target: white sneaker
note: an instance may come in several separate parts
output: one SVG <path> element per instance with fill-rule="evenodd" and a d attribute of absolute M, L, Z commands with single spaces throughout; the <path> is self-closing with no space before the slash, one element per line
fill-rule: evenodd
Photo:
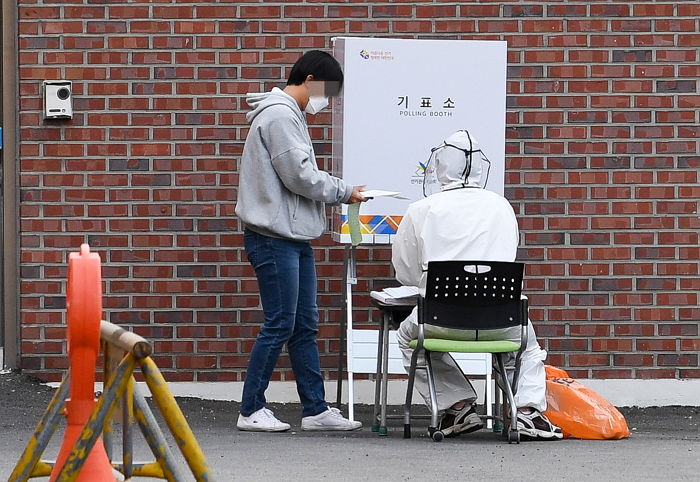
<path fill-rule="evenodd" d="M 340 411 L 336 408 L 329 408 L 325 411 L 315 416 L 302 417 L 302 430 L 307 431 L 348 431 L 358 429 L 362 427 L 362 423 L 358 421 L 351 421 L 343 417 Z"/>
<path fill-rule="evenodd" d="M 551 423 L 547 417 L 539 411 L 533 409 L 529 414 L 518 410 L 517 419 L 517 428 L 523 440 L 557 440 L 563 438 L 563 432 L 559 427 Z"/>
<path fill-rule="evenodd" d="M 282 432 L 290 429 L 290 425 L 279 420 L 275 417 L 272 411 L 264 407 L 246 417 L 240 414 L 239 415 L 237 423 L 237 428 L 242 431 L 275 432 Z"/>

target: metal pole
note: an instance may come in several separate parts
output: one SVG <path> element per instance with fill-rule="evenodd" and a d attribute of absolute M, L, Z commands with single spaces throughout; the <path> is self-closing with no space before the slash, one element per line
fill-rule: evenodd
<path fill-rule="evenodd" d="M 339 349 L 337 372 L 336 408 L 340 409 L 342 402 L 342 386 L 344 366 L 345 345 L 346 335 L 345 330 L 346 324 L 347 302 L 347 293 L 344 289 L 344 296 L 341 314 L 340 324 Z M 349 247 L 347 244 L 344 248 L 344 284 L 347 285 L 349 256 L 348 253 Z"/>
<path fill-rule="evenodd" d="M 388 364 L 389 342 L 389 332 L 390 328 L 389 323 L 389 318 L 394 315 L 387 313 L 382 313 L 382 322 L 383 328 L 382 332 L 381 343 L 383 348 L 382 353 L 382 363 L 381 398 L 381 418 L 379 430 L 379 435 L 388 435 L 387 424 L 387 405 L 388 383 L 389 371 Z"/>
<path fill-rule="evenodd" d="M 122 426 L 123 433 L 122 446 L 122 452 L 123 474 L 126 480 L 131 479 L 133 474 L 133 425 L 134 379 L 132 375 L 128 381 L 125 389 L 122 395 L 122 415 L 123 419 Z"/>
<path fill-rule="evenodd" d="M 162 470 L 162 477 L 169 481 L 180 481 L 185 480 L 179 471 L 173 455 L 169 448 L 166 440 L 145 398 L 135 386 L 133 393 L 134 415 L 149 446 L 159 465 Z"/>
<path fill-rule="evenodd" d="M 346 316 L 346 340 L 348 392 L 348 419 L 354 422 L 354 407 L 353 360 L 353 334 L 352 332 L 353 328 L 352 313 L 353 315 L 352 292 L 352 285 L 357 284 L 355 257 L 355 246 L 350 246 L 349 251 L 347 273 L 346 296 L 346 303 L 347 307 Z"/>
<path fill-rule="evenodd" d="M 101 344 L 103 356 L 103 382 L 106 383 L 111 378 L 112 374 L 118 363 L 118 361 L 114 359 L 112 351 L 112 345 L 108 342 L 101 340 Z M 110 419 L 107 419 L 103 427 L 103 443 L 107 456 L 111 463 L 113 459 L 113 427 Z"/>
<path fill-rule="evenodd" d="M 381 390 L 382 382 L 384 374 L 382 362 L 383 358 L 383 334 L 385 326 L 384 323 L 384 312 L 380 311 L 381 319 L 378 333 L 377 352 L 377 359 L 375 379 L 375 391 L 373 415 L 371 430 L 373 432 L 379 432 L 381 425 L 380 412 Z"/>
<path fill-rule="evenodd" d="M 61 413 L 68 395 L 70 384 L 70 374 L 66 372 L 59 387 L 55 392 L 26 447 L 9 478 L 10 481 L 24 482 L 30 478 L 33 470 L 37 464 L 44 451 L 61 420 Z"/>
<path fill-rule="evenodd" d="M 197 481 L 213 481 L 214 479 L 205 457 L 185 418 L 168 387 L 166 382 L 155 363 L 149 356 L 139 360 L 145 380 L 162 415 L 166 422 L 190 468 Z"/>

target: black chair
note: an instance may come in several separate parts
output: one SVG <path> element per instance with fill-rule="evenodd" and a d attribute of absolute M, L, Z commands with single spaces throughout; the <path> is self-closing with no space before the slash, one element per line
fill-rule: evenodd
<path fill-rule="evenodd" d="M 408 386 L 404 411 L 404 438 L 411 438 L 411 404 L 416 369 L 426 369 L 430 391 L 431 407 L 430 436 L 435 441 L 441 441 L 445 435 L 438 429 L 438 405 L 431 363 L 431 352 L 493 353 L 497 363 L 496 374 L 497 385 L 505 392 L 510 412 L 507 436 L 510 443 L 520 441 L 517 425 L 517 410 L 514 400 L 522 353 L 527 344 L 528 302 L 520 295 L 524 268 L 523 263 L 480 261 L 437 261 L 428 263 L 426 294 L 418 299 L 418 338 L 409 344 L 414 350 L 408 377 Z M 467 341 L 448 339 L 426 338 L 424 324 L 462 330 L 477 330 L 498 329 L 520 326 L 520 342 L 503 341 Z M 512 382 L 508 381 L 503 354 L 517 352 Z M 418 367 L 417 360 L 422 351 L 427 364 Z"/>

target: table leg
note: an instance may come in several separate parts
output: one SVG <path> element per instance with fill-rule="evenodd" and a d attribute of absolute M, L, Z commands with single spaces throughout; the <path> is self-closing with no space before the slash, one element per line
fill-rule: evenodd
<path fill-rule="evenodd" d="M 382 316 L 382 335 L 381 339 L 382 351 L 382 376 L 381 383 L 382 387 L 381 394 L 381 415 L 379 431 L 379 435 L 387 435 L 388 433 L 386 421 L 387 419 L 387 405 L 388 377 L 389 373 L 388 364 L 389 340 L 389 328 L 390 314 L 387 313 Z"/>
<path fill-rule="evenodd" d="M 384 314 L 382 311 L 382 320 L 380 323 L 377 342 L 377 364 L 375 380 L 375 392 L 374 407 L 371 431 L 374 432 L 379 432 L 380 428 L 379 418 L 380 412 L 380 402 L 383 372 L 382 368 L 383 352 L 383 334 L 385 326 L 384 321 Z"/>

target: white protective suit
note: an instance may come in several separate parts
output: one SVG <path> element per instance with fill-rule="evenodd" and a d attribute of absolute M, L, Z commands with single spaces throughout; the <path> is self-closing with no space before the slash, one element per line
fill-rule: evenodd
<path fill-rule="evenodd" d="M 433 150 L 435 173 L 442 190 L 410 205 L 399 227 L 392 247 L 392 261 L 398 281 L 405 285 L 419 286 L 424 293 L 428 261 L 457 260 L 515 261 L 518 242 L 518 226 L 512 207 L 504 197 L 483 189 L 489 161 L 483 160 L 476 141 L 465 131 L 458 131 Z M 532 407 L 542 412 L 546 409 L 544 360 L 547 354 L 538 344 L 532 325 L 528 321 L 528 343 L 521 360 L 521 367 L 515 400 L 517 407 Z M 472 402 L 476 399 L 476 392 L 448 353 L 431 354 L 439 409 L 443 411 L 462 399 Z M 408 373 L 413 350 L 407 344 L 418 337 L 417 308 L 400 325 L 397 336 L 405 368 Z M 425 324 L 426 336 L 468 340 L 474 340 L 477 332 L 436 327 Z M 478 340 L 519 340 L 520 326 L 506 329 L 478 330 Z M 429 407 L 430 401 L 426 372 L 417 370 L 415 385 Z M 514 364 L 515 356 L 506 357 L 507 364 Z"/>

